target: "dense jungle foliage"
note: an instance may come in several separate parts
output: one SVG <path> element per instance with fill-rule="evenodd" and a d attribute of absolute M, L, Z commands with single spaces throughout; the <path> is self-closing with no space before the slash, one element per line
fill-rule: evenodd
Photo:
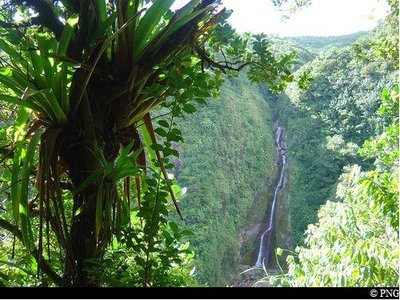
<path fill-rule="evenodd" d="M 274 285 L 291 286 L 399 286 L 399 104 L 398 71 L 399 63 L 398 12 L 398 1 L 391 1 L 391 13 L 382 24 L 368 35 L 357 40 L 351 47 L 328 51 L 324 61 L 320 60 L 314 64 L 304 67 L 314 68 L 315 81 L 310 89 L 291 99 L 295 107 L 306 107 L 307 114 L 320 126 L 319 134 L 325 134 L 326 144 L 314 143 L 313 146 L 326 151 L 324 156 L 301 159 L 310 162 L 317 160 L 318 165 L 309 164 L 306 169 L 295 156 L 303 154 L 302 147 L 291 152 L 297 168 L 296 173 L 291 170 L 291 203 L 292 214 L 299 221 L 304 215 L 313 216 L 309 211 L 304 211 L 305 203 L 316 204 L 312 199 L 319 199 L 321 204 L 328 200 L 319 210 L 317 219 L 304 221 L 301 225 L 309 223 L 305 236 L 304 244 L 296 248 L 296 252 L 287 257 L 287 271 L 277 276 L 270 276 L 265 280 Z M 319 191 L 319 197 L 311 198 L 303 188 L 304 198 L 294 192 L 295 186 L 307 186 L 304 180 L 299 184 L 295 177 L 302 178 L 307 170 L 313 172 L 316 180 L 309 183 L 315 191 Z M 334 196 L 329 189 L 336 181 L 319 183 L 328 176 L 320 171 L 332 170 L 341 173 Z M 308 140 L 311 135 L 305 130 L 303 138 Z M 323 102 L 318 100 L 324 87 Z M 281 256 L 284 250 L 278 249 L 277 254 Z M 324 157 L 324 168 L 320 167 Z M 327 88 L 334 85 L 335 90 Z M 321 70 L 329 71 L 322 74 Z M 311 132 L 316 132 L 315 126 Z"/>
<path fill-rule="evenodd" d="M 399 284 L 398 189 L 398 46 L 397 1 L 392 1 L 392 14 L 373 31 L 338 37 L 309 37 L 283 38 L 261 35 L 239 35 L 225 22 L 229 15 L 218 0 L 193 0 L 181 9 L 171 10 L 174 0 L 132 1 L 58 1 L 34 0 L 0 1 L 0 166 L 0 284 L 6 286 L 230 286 L 243 264 L 251 266 L 258 243 L 256 231 L 251 238 L 243 239 L 243 230 L 265 221 L 277 176 L 277 158 L 274 143 L 274 120 L 283 124 L 289 164 L 284 194 L 279 199 L 283 204 L 278 213 L 277 229 L 285 234 L 274 238 L 283 273 L 263 280 L 269 284 L 287 286 L 390 286 Z M 272 0 L 277 6 L 287 2 Z M 296 1 L 300 6 L 308 2 Z"/>
<path fill-rule="evenodd" d="M 242 146 L 227 147 L 221 156 L 208 156 L 210 145 L 240 145 L 248 147 L 258 147 L 257 140 L 242 135 L 243 126 L 225 134 L 220 134 L 244 117 L 251 122 L 257 114 L 249 109 L 243 112 L 239 110 L 231 111 L 229 107 L 236 107 L 236 101 L 245 101 L 250 108 L 258 97 L 263 97 L 266 101 L 264 125 L 271 134 L 265 141 L 264 149 L 269 149 L 269 153 L 273 153 L 272 144 L 273 118 L 279 118 L 286 129 L 289 165 L 286 195 L 282 196 L 288 211 L 282 210 L 278 216 L 279 231 L 290 234 L 290 247 L 285 238 L 276 237 L 276 246 L 294 251 L 297 245 L 303 245 L 307 226 L 317 221 L 319 208 L 328 200 L 337 201 L 335 194 L 340 175 L 352 164 L 356 163 L 367 170 L 374 169 L 374 159 L 360 154 L 364 141 L 381 133 L 391 121 L 392 117 L 376 113 L 382 103 L 381 94 L 384 88 L 393 88 L 396 84 L 396 61 L 379 55 L 377 46 L 385 39 L 395 38 L 395 25 L 390 17 L 371 32 L 363 32 L 341 37 L 301 38 L 280 39 L 275 37 L 268 37 L 273 43 L 274 51 L 283 53 L 296 50 L 298 61 L 296 68 L 299 73 L 309 70 L 314 79 L 309 88 L 303 91 L 295 87 L 288 87 L 284 93 L 273 95 L 262 86 L 258 88 L 250 87 L 243 78 L 234 79 L 233 83 L 224 85 L 219 101 L 224 110 L 219 110 L 215 101 L 200 110 L 201 117 L 194 116 L 182 122 L 187 148 L 182 149 L 181 164 L 179 168 L 179 181 L 188 187 L 188 198 L 183 203 L 195 216 L 187 221 L 189 227 L 199 231 L 215 231 L 212 242 L 204 235 L 189 237 L 197 255 L 197 277 L 201 282 L 213 285 L 224 285 L 233 281 L 228 277 L 241 261 L 248 259 L 246 252 L 240 251 L 245 247 L 255 250 L 258 243 L 241 244 L 239 232 L 250 224 L 257 224 L 267 212 L 267 204 L 272 196 L 277 156 L 273 154 L 266 160 L 275 165 L 266 167 L 262 152 L 258 151 L 250 156 L 257 162 L 254 166 L 246 162 L 242 157 L 230 156 Z M 229 201 L 229 192 L 236 193 L 236 187 L 230 184 L 242 171 L 247 172 L 246 177 L 258 187 L 256 196 L 250 194 L 253 190 L 248 190 L 248 195 L 253 197 L 253 201 L 247 202 L 248 197 L 240 196 L 240 205 L 236 197 Z M 213 125 L 217 139 L 203 134 L 209 116 L 213 116 Z M 239 204 L 242 209 L 233 214 L 211 213 L 208 218 L 201 218 L 204 211 L 237 209 Z M 326 281 L 324 285 L 356 286 L 362 282 L 348 281 Z M 266 182 L 273 184 L 262 189 L 259 176 L 259 170 L 268 170 L 264 176 Z M 249 89 L 260 96 L 243 97 L 242 89 Z M 282 266 L 286 266 L 286 257 L 289 252 L 285 251 L 279 259 Z M 198 177 L 209 183 L 203 186 L 198 185 Z M 229 97 L 229 90 L 235 88 L 236 97 Z M 194 167 L 208 164 L 215 171 L 211 173 L 209 168 Z M 311 280 L 297 285 L 313 285 Z M 233 176 L 222 176 L 223 169 Z M 228 219 L 235 216 L 235 227 Z M 205 151 L 197 151 L 201 144 L 205 147 Z M 398 262 L 394 251 L 392 263 Z M 203 144 L 204 139 L 210 139 L 209 143 Z M 234 163 L 236 168 L 229 168 Z M 198 187 L 203 191 L 196 192 Z M 236 235 L 228 234 L 235 231 Z M 257 207 L 254 213 L 254 203 Z M 228 231 L 227 224 L 231 226 Z M 203 204 L 213 201 L 208 205 Z"/>
<path fill-rule="evenodd" d="M 395 61 L 379 58 L 366 62 L 359 57 L 358 47 L 363 47 L 368 57 L 374 57 L 374 49 L 371 45 L 390 35 L 388 25 L 383 24 L 367 36 L 359 38 L 356 43 L 340 48 L 331 48 L 321 53 L 312 61 L 302 66 L 301 70 L 305 69 L 310 71 L 315 79 L 309 89 L 303 92 L 295 88 L 290 89 L 275 102 L 279 113 L 282 117 L 287 129 L 289 156 L 291 162 L 289 176 L 289 194 L 291 201 L 290 207 L 292 219 L 292 229 L 295 239 L 295 244 L 299 243 L 307 225 L 316 222 L 316 212 L 327 199 L 334 197 L 337 180 L 345 165 L 356 163 L 368 168 L 373 161 L 362 159 L 358 153 L 360 148 L 365 140 L 380 133 L 387 124 L 388 118 L 375 114 L 381 104 L 380 93 L 384 87 L 392 88 L 396 83 Z"/>
<path fill-rule="evenodd" d="M 180 185 L 188 188 L 186 198 L 181 201 L 181 206 L 187 216 L 181 224 L 197 234 L 189 238 L 197 257 L 196 277 L 201 282 L 211 285 L 223 285 L 231 282 L 229 274 L 237 271 L 236 266 L 240 259 L 239 230 L 252 222 L 259 222 L 265 217 L 268 201 L 265 201 L 265 196 L 274 183 L 276 170 L 275 150 L 273 144 L 274 129 L 272 125 L 272 115 L 263 95 L 261 88 L 252 85 L 244 76 L 228 80 L 222 87 L 220 98 L 209 102 L 206 106 L 199 109 L 199 113 L 184 120 L 178 122 L 185 140 L 181 150 L 180 162 L 175 163 L 177 178 Z"/>
<path fill-rule="evenodd" d="M 399 286 L 399 185 L 399 170 L 398 166 L 399 156 L 398 140 L 399 136 L 398 110 L 399 106 L 399 91 L 397 87 L 392 90 L 384 89 L 381 95 L 382 102 L 378 114 L 383 117 L 388 117 L 392 120 L 389 126 L 378 136 L 365 142 L 360 151 L 361 156 L 367 159 L 374 159 L 374 168 L 369 171 L 363 171 L 359 165 L 348 166 L 344 169 L 337 187 L 336 198 L 326 202 L 318 212 L 318 223 L 308 226 L 304 246 L 296 248 L 296 256 L 291 255 L 287 256 L 288 272 L 278 276 L 273 276 L 268 278 L 273 285 L 292 286 Z M 278 248 L 278 255 L 282 255 L 283 250 Z"/>
<path fill-rule="evenodd" d="M 282 91 L 289 82 L 296 82 L 304 89 L 308 84 L 309 76 L 306 72 L 295 78 L 291 72 L 295 57 L 294 53 L 274 55 L 264 35 L 238 35 L 226 21 L 230 14 L 218 0 L 191 0 L 179 9 L 172 9 L 175 0 L 95 1 L 59 1 L 28 0 L 24 1 L 2 1 L 0 23 L 1 70 L 0 75 L 2 112 L 1 177 L 2 211 L 0 226 L 3 230 L 1 277 L 4 285 L 83 286 L 184 286 L 193 284 L 191 277 L 191 253 L 184 238 L 194 233 L 178 226 L 169 215 L 176 213 L 183 219 L 178 200 L 184 193 L 170 174 L 174 167 L 171 158 L 180 156 L 173 143 L 183 142 L 182 131 L 177 128 L 176 118 L 196 112 L 196 106 L 217 95 L 225 76 L 237 76 L 243 69 L 251 82 L 265 82 L 273 92 Z M 157 113 L 168 117 L 161 120 Z M 273 1 L 277 5 L 287 1 Z"/>

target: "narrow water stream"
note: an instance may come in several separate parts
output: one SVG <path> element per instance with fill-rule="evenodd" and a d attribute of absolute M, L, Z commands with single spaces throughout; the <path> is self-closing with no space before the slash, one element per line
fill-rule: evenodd
<path fill-rule="evenodd" d="M 275 138 L 275 145 L 277 149 L 279 157 L 278 166 L 279 164 L 279 180 L 275 188 L 273 201 L 268 221 L 268 226 L 266 230 L 262 233 L 260 240 L 260 244 L 256 263 L 255 264 L 256 267 L 267 267 L 270 263 L 270 256 L 273 251 L 271 242 L 274 231 L 277 196 L 284 185 L 285 167 L 287 163 L 286 158 L 285 150 L 282 145 L 283 129 L 277 121 L 275 124 L 276 129 Z"/>

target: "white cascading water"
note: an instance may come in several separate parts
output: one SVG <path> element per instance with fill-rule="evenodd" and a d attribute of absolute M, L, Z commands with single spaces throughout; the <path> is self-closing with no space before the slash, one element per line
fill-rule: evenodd
<path fill-rule="evenodd" d="M 277 126 L 275 137 L 275 143 L 279 154 L 280 166 L 280 177 L 277 185 L 274 192 L 274 196 L 270 213 L 268 226 L 266 230 L 262 233 L 260 241 L 260 245 L 257 260 L 255 266 L 258 267 L 266 267 L 270 255 L 271 245 L 271 240 L 273 233 L 274 229 L 275 217 L 276 205 L 277 197 L 279 192 L 282 188 L 284 183 L 284 177 L 285 167 L 287 162 L 284 148 L 282 146 L 282 138 L 283 130 L 281 126 L 277 123 L 274 124 Z"/>

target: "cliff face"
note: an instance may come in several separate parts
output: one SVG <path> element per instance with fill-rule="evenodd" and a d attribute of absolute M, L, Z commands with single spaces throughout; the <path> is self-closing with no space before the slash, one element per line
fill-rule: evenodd
<path fill-rule="evenodd" d="M 226 81 L 221 91 L 220 99 L 210 100 L 206 106 L 198 108 L 198 113 L 178 122 L 183 133 L 185 141 L 180 150 L 180 159 L 176 161 L 176 176 L 180 185 L 188 188 L 187 197 L 180 202 L 185 221 L 182 225 L 196 233 L 190 242 L 197 255 L 197 279 L 212 286 L 222 286 L 232 283 L 232 276 L 243 270 L 239 265 L 250 263 L 254 250 L 257 246 L 257 230 L 250 230 L 248 235 L 244 233 L 243 228 L 250 228 L 264 220 L 267 212 L 270 196 L 275 180 L 277 169 L 274 142 L 274 128 L 272 114 L 262 89 L 256 84 L 251 83 L 242 76 Z"/>

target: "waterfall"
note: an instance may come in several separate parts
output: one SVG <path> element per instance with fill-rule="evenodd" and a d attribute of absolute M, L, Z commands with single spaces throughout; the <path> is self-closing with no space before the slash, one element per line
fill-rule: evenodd
<path fill-rule="evenodd" d="M 262 234 L 260 240 L 260 245 L 258 253 L 257 260 L 255 266 L 260 267 L 268 265 L 271 250 L 271 241 L 274 230 L 275 221 L 275 217 L 277 197 L 284 184 L 285 167 L 287 163 L 285 151 L 282 145 L 282 139 L 283 129 L 278 123 L 274 123 L 277 127 L 275 135 L 275 145 L 277 149 L 279 157 L 279 180 L 275 188 L 274 195 L 267 228 Z"/>

